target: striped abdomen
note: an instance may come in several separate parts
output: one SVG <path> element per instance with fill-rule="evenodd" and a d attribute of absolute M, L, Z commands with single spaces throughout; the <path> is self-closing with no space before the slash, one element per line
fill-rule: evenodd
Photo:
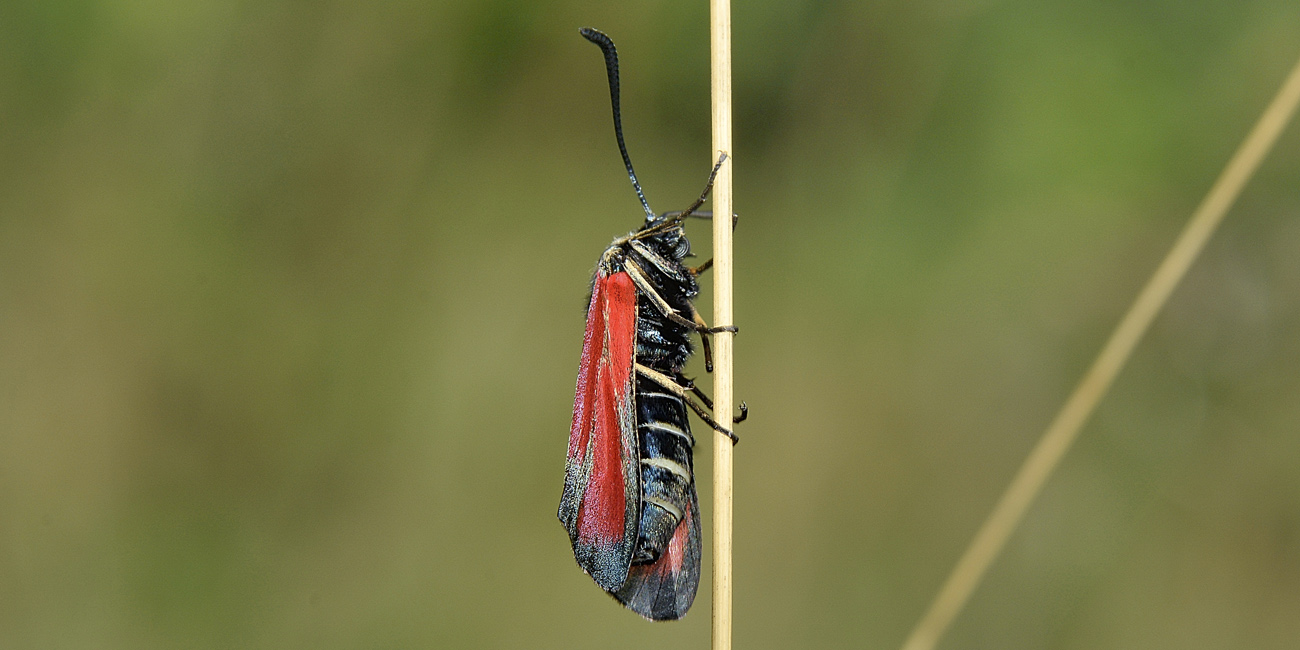
<path fill-rule="evenodd" d="M 635 564 L 655 561 L 668 544 L 680 522 L 694 501 L 692 454 L 694 442 L 687 419 L 687 410 L 680 397 L 671 393 L 653 380 L 638 375 L 636 382 L 637 396 L 637 428 L 640 451 L 642 506 L 636 549 L 633 558 Z"/>

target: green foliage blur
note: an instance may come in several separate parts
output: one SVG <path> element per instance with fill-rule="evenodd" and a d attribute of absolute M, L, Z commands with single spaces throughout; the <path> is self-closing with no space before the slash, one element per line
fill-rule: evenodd
<path fill-rule="evenodd" d="M 627 143 L 653 208 L 680 209 L 700 192 L 710 163 L 707 2 L 391 2 L 6 0 L 0 4 L 0 647 L 53 649 L 398 648 L 705 648 L 709 638 L 708 557 L 696 606 L 682 623 L 650 624 L 617 606 L 577 569 L 556 515 L 589 277 L 600 250 L 641 219 L 614 143 L 601 56 L 576 33 L 585 24 L 605 29 L 621 47 Z M 736 455 L 736 648 L 897 648 L 1009 479 L 1300 53 L 1300 4 L 1283 0 L 757 2 L 735 2 L 737 395 L 752 407 Z M 955 648 L 1296 648 L 1300 623 L 1300 128 L 1289 128 L 940 647 Z M 708 536 L 712 444 L 696 450 Z M 708 227 L 692 225 L 697 251 L 709 250 Z"/>

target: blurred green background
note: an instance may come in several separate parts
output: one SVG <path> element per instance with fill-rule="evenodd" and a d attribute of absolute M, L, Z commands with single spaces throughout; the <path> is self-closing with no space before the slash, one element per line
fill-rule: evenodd
<path fill-rule="evenodd" d="M 680 209 L 700 192 L 710 161 L 706 2 L 211 2 L 6 0 L 0 7 L 0 648 L 704 648 L 708 642 L 708 581 L 684 622 L 652 625 L 617 606 L 577 569 L 556 514 L 590 272 L 601 249 L 641 219 L 614 145 L 600 53 L 576 29 L 596 25 L 620 44 L 628 144 L 654 209 Z M 736 454 L 736 647 L 897 647 L 1029 449 L 1300 53 L 1300 5 L 1286 0 L 815 2 L 784 0 L 735 3 L 737 394 L 753 407 Z M 1300 625 L 1300 128 L 1288 129 L 941 646 L 947 648 L 1296 648 Z M 696 452 L 708 515 L 711 443 Z M 694 224 L 696 250 L 708 250 L 708 228 Z"/>

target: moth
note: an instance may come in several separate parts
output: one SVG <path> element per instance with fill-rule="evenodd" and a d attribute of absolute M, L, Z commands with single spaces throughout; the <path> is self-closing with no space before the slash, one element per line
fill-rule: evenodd
<path fill-rule="evenodd" d="M 656 215 L 649 207 L 628 155 L 621 127 L 617 52 L 608 35 L 586 27 L 579 32 L 602 49 L 605 56 L 617 142 L 630 179 L 646 215 L 639 230 L 615 239 L 598 259 L 592 283 L 568 446 L 565 480 L 558 516 L 569 536 L 577 563 L 599 586 L 631 610 L 650 620 L 676 620 L 689 610 L 698 588 L 701 555 L 700 514 L 693 472 L 692 452 L 695 442 L 689 426 L 687 409 L 694 411 L 707 425 L 737 441 L 736 435 L 711 417 L 712 403 L 682 372 L 693 351 L 692 335 L 700 334 L 707 370 L 712 371 L 709 334 L 738 331 L 734 326 L 708 327 L 692 303 L 698 292 L 697 276 L 711 266 L 711 260 L 695 268 L 684 263 L 691 254 L 683 223 L 689 217 L 711 218 L 711 214 L 695 212 L 707 198 L 726 153 L 721 154 L 700 197 L 685 210 Z M 736 424 L 748 414 L 742 402 Z"/>

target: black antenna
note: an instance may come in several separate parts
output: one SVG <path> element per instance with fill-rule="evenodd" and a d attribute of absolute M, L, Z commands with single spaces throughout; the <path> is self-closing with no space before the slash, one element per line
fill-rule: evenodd
<path fill-rule="evenodd" d="M 614 124 L 618 145 L 631 181 L 638 197 L 647 215 L 647 221 L 652 221 L 655 216 L 648 204 L 635 173 L 625 145 L 621 124 L 619 91 L 618 61 L 615 45 L 607 35 L 596 29 L 588 27 L 580 28 L 581 35 L 601 48 L 605 56 L 613 113 Z"/>

